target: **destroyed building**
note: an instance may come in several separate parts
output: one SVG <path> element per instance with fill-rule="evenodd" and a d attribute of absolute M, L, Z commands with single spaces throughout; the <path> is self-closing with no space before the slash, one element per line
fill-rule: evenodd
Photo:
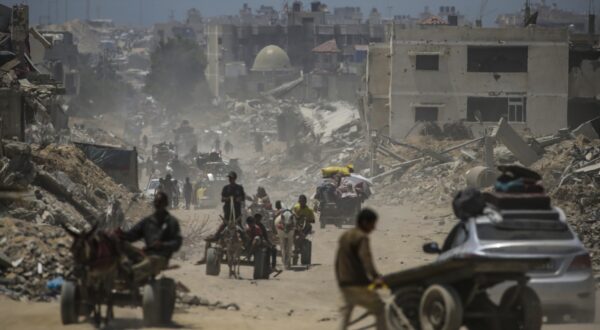
<path fill-rule="evenodd" d="M 595 33 L 595 25 L 589 25 L 588 15 L 587 14 L 570 11 L 559 8 L 556 3 L 548 4 L 546 0 L 542 0 L 542 1 L 531 4 L 529 10 L 532 13 L 537 13 L 536 25 L 544 27 L 568 28 L 578 32 L 583 32 L 590 31 L 590 26 Z M 495 23 L 501 27 L 509 27 L 522 26 L 525 19 L 525 14 L 526 8 L 518 12 L 501 14 L 497 16 Z"/>
<path fill-rule="evenodd" d="M 443 26 L 429 26 L 409 29 L 397 27 L 390 34 L 392 43 L 370 45 L 366 100 L 366 110 L 370 129 L 382 131 L 396 138 L 403 138 L 422 122 L 434 122 L 442 124 L 457 121 L 464 121 L 476 133 L 488 123 L 495 123 L 504 116 L 515 128 L 526 128 L 536 135 L 549 134 L 568 126 L 569 76 L 569 35 L 566 30 L 536 27 L 522 28 L 474 28 Z"/>

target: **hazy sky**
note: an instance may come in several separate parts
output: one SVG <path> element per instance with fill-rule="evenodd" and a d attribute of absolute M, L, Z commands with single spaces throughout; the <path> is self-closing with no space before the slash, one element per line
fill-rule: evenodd
<path fill-rule="evenodd" d="M 186 10 L 193 7 L 200 9 L 204 16 L 236 14 L 243 3 L 248 3 L 252 8 L 256 9 L 262 4 L 273 6 L 280 10 L 286 1 L 282 0 L 91 0 L 91 18 L 110 18 L 119 23 L 139 24 L 141 6 L 144 25 L 167 20 L 172 11 L 177 19 L 184 17 Z M 427 5 L 435 11 L 442 5 L 447 6 L 454 6 L 460 11 L 472 19 L 479 15 L 482 0 L 329 0 L 324 2 L 331 8 L 341 6 L 360 6 L 365 17 L 372 7 L 376 7 L 386 16 L 390 14 L 406 14 L 417 15 Z M 0 0 L 1 4 L 10 5 L 17 3 L 28 3 L 30 7 L 30 16 L 33 23 L 37 23 L 49 15 L 52 22 L 65 21 L 65 1 L 68 2 L 68 15 L 69 19 L 86 17 L 86 0 Z M 484 24 L 492 24 L 496 16 L 501 13 L 516 11 L 523 6 L 524 0 L 488 0 L 484 13 Z M 589 0 L 547 0 L 547 4 L 556 3 L 559 7 L 586 13 Z M 307 8 L 311 1 L 302 1 Z"/>

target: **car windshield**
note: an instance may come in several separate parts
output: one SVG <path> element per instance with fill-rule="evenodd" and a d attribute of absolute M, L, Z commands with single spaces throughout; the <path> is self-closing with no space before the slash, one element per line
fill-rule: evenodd
<path fill-rule="evenodd" d="M 159 181 L 157 180 L 155 181 L 151 181 L 148 186 L 148 189 L 156 189 L 159 185 Z"/>
<path fill-rule="evenodd" d="M 477 224 L 477 236 L 482 240 L 497 240 L 504 241 L 527 240 L 568 240 L 573 239 L 573 233 L 566 227 L 560 230 L 544 230 L 539 228 L 533 229 L 516 229 L 499 227 L 488 223 L 483 224 Z"/>

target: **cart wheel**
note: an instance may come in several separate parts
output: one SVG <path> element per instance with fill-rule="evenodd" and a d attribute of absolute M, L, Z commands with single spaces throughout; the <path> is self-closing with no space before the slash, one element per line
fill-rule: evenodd
<path fill-rule="evenodd" d="M 60 301 L 61 318 L 63 325 L 66 325 L 76 323 L 78 320 L 78 313 L 77 291 L 77 287 L 74 282 L 69 281 L 65 281 L 62 286 L 61 290 Z"/>
<path fill-rule="evenodd" d="M 265 259 L 263 271 L 263 275 L 264 273 L 263 279 L 269 279 L 271 272 L 271 250 L 264 248 Z"/>
<path fill-rule="evenodd" d="M 543 316 L 540 299 L 533 289 L 527 286 L 520 288 L 517 286 L 512 286 L 503 293 L 500 304 L 501 311 L 507 311 L 512 313 L 513 317 L 504 317 L 501 319 L 502 329 L 538 330 L 541 329 Z M 520 292 L 516 298 L 515 296 L 518 289 Z"/>
<path fill-rule="evenodd" d="M 409 323 L 414 329 L 420 329 L 419 322 L 419 305 L 423 292 L 423 288 L 414 286 L 416 287 L 404 287 L 394 291 L 393 299 L 386 302 L 385 311 L 386 322 L 388 329 L 403 329 L 408 328 L 405 323 Z"/>
<path fill-rule="evenodd" d="M 462 302 L 459 295 L 452 287 L 443 285 L 431 285 L 424 293 L 421 300 L 419 310 L 419 318 L 422 330 L 458 330 L 462 324 L 463 312 Z"/>
<path fill-rule="evenodd" d="M 170 278 L 163 277 L 157 281 L 157 284 L 160 289 L 159 294 L 159 304 L 160 318 L 159 322 L 162 324 L 167 324 L 171 323 L 174 310 L 175 306 L 176 294 L 176 285 L 174 280 Z"/>
<path fill-rule="evenodd" d="M 471 302 L 466 308 L 470 313 L 477 314 L 486 315 L 486 317 L 475 317 L 467 318 L 465 315 L 464 324 L 469 330 L 502 330 L 500 323 L 499 309 L 497 305 L 492 302 L 486 292 L 483 292 L 476 295 Z"/>
<path fill-rule="evenodd" d="M 219 251 L 215 248 L 210 246 L 207 250 L 206 263 L 206 275 L 214 276 L 218 276 L 220 272 L 220 268 L 221 258 Z"/>
<path fill-rule="evenodd" d="M 304 265 L 311 265 L 312 244 L 313 243 L 309 240 L 304 240 L 304 241 L 301 252 L 301 264 Z"/>
<path fill-rule="evenodd" d="M 268 261 L 267 255 L 264 248 L 263 250 L 262 248 L 256 251 L 254 255 L 254 260 L 253 279 L 264 279 L 265 277 L 265 264 L 269 262 Z M 268 274 L 266 277 L 268 278 Z"/>
<path fill-rule="evenodd" d="M 155 281 L 144 286 L 142 299 L 143 319 L 145 326 L 154 326 L 160 323 L 159 294 L 156 283 Z"/>

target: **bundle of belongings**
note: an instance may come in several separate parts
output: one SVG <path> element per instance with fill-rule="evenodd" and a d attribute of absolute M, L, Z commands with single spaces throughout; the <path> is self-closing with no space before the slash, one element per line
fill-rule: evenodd
<path fill-rule="evenodd" d="M 323 203 L 335 203 L 342 202 L 346 200 L 351 200 L 360 199 L 361 202 L 369 198 L 372 193 L 371 187 L 372 182 L 366 178 L 360 175 L 354 173 L 353 165 L 345 166 L 332 166 L 321 169 L 323 179 L 317 187 L 315 198 Z"/>
<path fill-rule="evenodd" d="M 515 165 L 504 165 L 497 168 L 501 173 L 496 182 L 493 191 L 481 193 L 479 190 L 471 188 L 460 191 L 455 197 L 452 204 L 455 215 L 463 221 L 483 213 L 485 207 L 491 207 L 498 210 L 523 210 L 527 209 L 544 210 L 552 210 L 550 197 L 546 194 L 539 174 L 529 169 Z"/>

